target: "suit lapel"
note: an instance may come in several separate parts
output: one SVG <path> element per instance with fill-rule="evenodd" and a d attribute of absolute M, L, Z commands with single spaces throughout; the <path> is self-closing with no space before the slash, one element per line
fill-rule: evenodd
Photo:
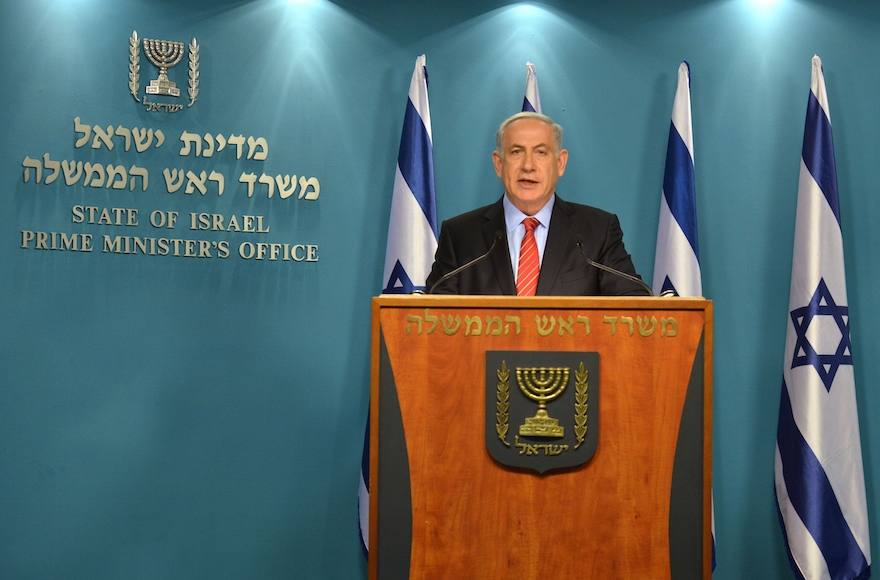
<path fill-rule="evenodd" d="M 573 233 L 573 226 L 570 216 L 573 212 L 572 208 L 557 196 L 553 207 L 547 240 L 543 256 L 536 294 L 541 295 L 549 295 L 556 281 L 567 250 L 570 246 Z"/>
<path fill-rule="evenodd" d="M 493 267 L 495 280 L 497 280 L 503 295 L 516 295 L 516 290 L 509 253 L 502 201 L 500 200 L 488 208 L 482 230 L 487 249 L 493 243 L 496 232 L 500 230 L 503 236 L 489 258 Z"/>

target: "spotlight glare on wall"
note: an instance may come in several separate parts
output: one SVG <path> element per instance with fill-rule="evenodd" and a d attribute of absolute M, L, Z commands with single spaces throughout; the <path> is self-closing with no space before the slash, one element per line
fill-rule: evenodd
<path fill-rule="evenodd" d="M 537 12 L 537 8 L 533 5 L 528 3 L 524 3 L 518 4 L 514 7 L 518 16 L 525 17 L 533 16 Z"/>
<path fill-rule="evenodd" d="M 767 11 L 781 4 L 783 0 L 747 0 L 747 3 L 752 6 L 755 10 L 760 11 Z"/>

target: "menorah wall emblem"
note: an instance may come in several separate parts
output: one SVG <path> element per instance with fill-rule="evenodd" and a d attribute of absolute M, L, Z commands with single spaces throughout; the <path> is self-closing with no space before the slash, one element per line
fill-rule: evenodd
<path fill-rule="evenodd" d="M 564 427 L 560 426 L 558 420 L 549 416 L 547 412 L 547 403 L 559 397 L 564 391 L 569 381 L 570 368 L 564 367 L 552 367 L 522 368 L 517 367 L 516 372 L 517 382 L 522 392 L 530 399 L 538 403 L 538 409 L 535 417 L 527 417 L 524 424 L 519 427 L 519 436 L 548 437 L 564 438 Z"/>
<path fill-rule="evenodd" d="M 183 61 L 189 48 L 187 91 L 190 100 L 186 106 L 191 107 L 195 102 L 199 92 L 199 46 L 194 37 L 188 47 L 182 42 L 144 38 L 142 44 L 135 30 L 129 40 L 129 91 L 136 102 L 141 103 L 151 112 L 176 112 L 184 108 L 183 104 L 168 102 L 149 102 L 146 95 L 156 95 L 180 98 L 181 90 L 168 76 L 168 70 Z M 140 95 L 140 67 L 141 45 L 149 61 L 159 69 L 159 77 L 151 81 L 145 88 L 145 94 L 142 101 Z"/>
<path fill-rule="evenodd" d="M 176 84 L 168 79 L 167 75 L 168 69 L 173 67 L 180 62 L 185 53 L 185 46 L 182 42 L 148 39 L 143 40 L 144 51 L 148 59 L 152 64 L 160 69 L 160 73 L 158 79 L 150 81 L 149 86 L 145 87 L 145 92 L 149 94 L 179 97 L 180 91 Z"/>

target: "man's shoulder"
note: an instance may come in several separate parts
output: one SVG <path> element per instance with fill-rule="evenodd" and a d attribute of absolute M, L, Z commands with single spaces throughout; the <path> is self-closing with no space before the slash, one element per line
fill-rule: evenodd
<path fill-rule="evenodd" d="M 573 218 L 584 219 L 589 219 L 605 221 L 616 218 L 615 214 L 593 206 L 571 202 L 562 199 L 557 196 L 554 207 L 554 210 L 560 211 Z"/>
<path fill-rule="evenodd" d="M 444 221 L 444 225 L 454 228 L 462 226 L 471 226 L 475 223 L 481 223 L 495 216 L 502 209 L 500 200 L 490 204 L 486 205 L 455 216 Z"/>

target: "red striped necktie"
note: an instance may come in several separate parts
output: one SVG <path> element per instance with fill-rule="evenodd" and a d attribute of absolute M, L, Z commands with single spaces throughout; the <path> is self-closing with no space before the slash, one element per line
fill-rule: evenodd
<path fill-rule="evenodd" d="M 525 235 L 522 242 L 519 259 L 516 287 L 518 296 L 532 296 L 536 294 L 537 283 L 540 271 L 540 264 L 537 244 L 535 237 L 535 230 L 540 223 L 535 217 L 530 217 L 523 220 L 523 224 L 525 227 Z"/>

